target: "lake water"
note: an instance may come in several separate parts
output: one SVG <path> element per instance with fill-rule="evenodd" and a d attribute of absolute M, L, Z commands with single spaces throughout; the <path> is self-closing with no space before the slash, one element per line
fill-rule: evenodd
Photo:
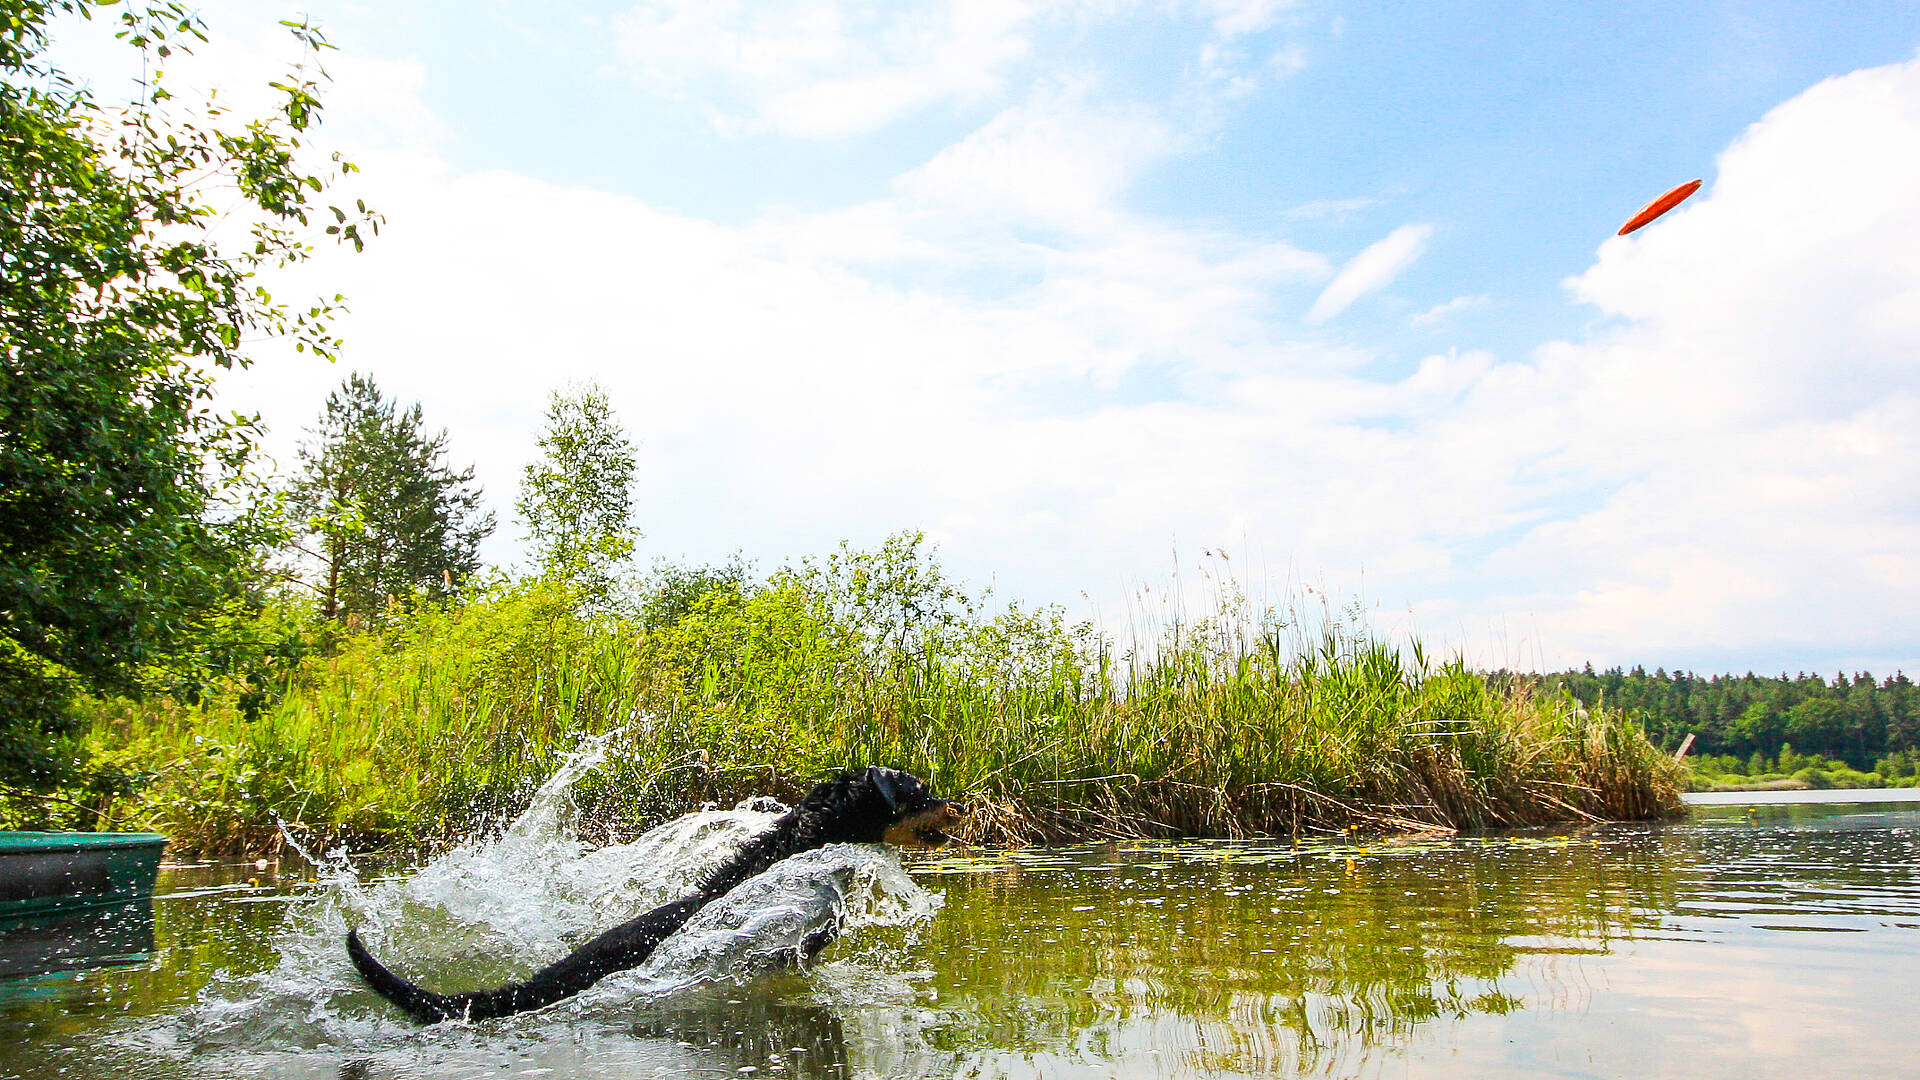
<path fill-rule="evenodd" d="M 543 1012 L 479 1024 L 416 1028 L 358 984 L 339 944 L 348 920 L 366 928 L 376 952 L 428 985 L 463 989 L 519 975 L 660 894 L 766 818 L 759 808 L 703 815 L 635 844 L 589 851 L 570 841 L 561 783 L 547 816 L 388 880 L 355 881 L 343 866 L 262 873 L 251 866 L 170 866 L 161 874 L 147 962 L 0 981 L 0 1076 L 21 1077 L 978 1077 L 1854 1077 L 1920 1076 L 1920 804 L 1702 807 L 1686 822 L 1441 840 L 1143 844 L 951 854 L 896 863 L 871 849 L 830 849 L 784 899 L 790 919 L 738 911 L 687 937 L 668 956 Z M 835 906 L 850 920 L 847 934 L 805 973 L 768 962 Z"/>

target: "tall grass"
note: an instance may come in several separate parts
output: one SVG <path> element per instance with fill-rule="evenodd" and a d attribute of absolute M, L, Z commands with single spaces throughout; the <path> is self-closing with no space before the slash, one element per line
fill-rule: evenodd
<path fill-rule="evenodd" d="M 1239 836 L 1364 829 L 1442 829 L 1660 815 L 1677 807 L 1678 769 L 1626 719 L 1526 685 L 1496 686 L 1458 662 L 1431 664 L 1418 647 L 1396 648 L 1350 620 L 1326 619 L 1313 629 L 1229 604 L 1197 621 L 1175 620 L 1123 654 L 1111 639 L 1045 610 L 986 613 L 906 536 L 873 553 L 850 553 L 784 570 L 758 585 L 725 584 L 660 610 L 582 616 L 564 587 L 536 580 L 497 584 L 457 605 L 420 611 L 302 664 L 277 703 L 251 719 L 217 694 L 191 709 L 167 702 L 102 702 L 90 737 L 98 753 L 149 779 L 113 813 L 160 828 L 190 850 L 250 851 L 276 842 L 275 820 L 352 844 L 416 845 L 467 835 L 519 810 L 535 785 L 580 738 L 614 731 L 611 764 L 578 790 L 588 827 L 622 835 L 705 802 L 765 793 L 787 796 L 844 764 L 893 763 L 974 804 L 973 838 L 990 843 L 1155 835 Z"/>

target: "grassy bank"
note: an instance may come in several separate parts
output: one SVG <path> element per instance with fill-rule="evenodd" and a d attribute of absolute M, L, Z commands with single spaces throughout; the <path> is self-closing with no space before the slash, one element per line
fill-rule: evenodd
<path fill-rule="evenodd" d="M 1920 755 L 1908 750 L 1882 756 L 1871 771 L 1857 770 L 1842 760 L 1830 759 L 1820 754 L 1801 754 L 1786 744 L 1778 755 L 1770 757 L 1757 752 L 1745 759 L 1732 755 L 1698 755 L 1689 759 L 1688 788 L 1698 791 L 1746 791 L 1848 789 L 1870 789 L 1920 786 Z"/>
<path fill-rule="evenodd" d="M 547 582 L 499 582 L 454 604 L 404 615 L 341 639 L 284 669 L 265 706 L 236 680 L 189 707 L 168 699 L 100 702 L 87 744 L 129 781 L 94 804 L 116 823 L 153 826 L 195 852 L 252 852 L 275 843 L 277 817 L 306 833 L 360 845 L 417 845 L 465 835 L 512 814 L 581 737 L 617 730 L 610 765 L 577 789 L 588 831 L 621 836 L 705 802 L 768 793 L 790 797 L 823 773 L 849 763 L 897 763 L 976 805 L 973 840 L 1011 842 L 1145 835 L 1239 836 L 1361 829 L 1463 829 L 1520 823 L 1657 816 L 1675 809 L 1680 771 L 1627 720 L 1518 683 L 1497 688 L 1480 674 L 1375 640 L 1350 622 L 1247 615 L 1237 602 L 1204 619 L 1171 619 L 1131 652 L 1053 612 L 984 611 L 978 599 L 951 585 L 910 536 L 879 550 L 786 569 L 759 583 L 708 573 L 665 577 L 621 610 L 582 615 L 566 588 Z"/>

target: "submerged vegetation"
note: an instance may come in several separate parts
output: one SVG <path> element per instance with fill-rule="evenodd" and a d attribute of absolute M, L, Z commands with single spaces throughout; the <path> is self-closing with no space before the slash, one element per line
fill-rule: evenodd
<path fill-rule="evenodd" d="M 754 580 L 740 567 L 657 572 L 618 604 L 587 606 L 563 579 L 504 577 L 347 634 L 322 621 L 270 613 L 261 622 L 284 640 L 259 654 L 273 679 L 271 701 L 249 695 L 262 680 L 239 672 L 206 687 L 195 705 L 160 697 L 95 701 L 86 750 L 127 781 L 89 803 L 106 820 L 156 827 L 190 850 L 248 851 L 278 843 L 276 825 L 346 843 L 415 845 L 468 835 L 516 812 L 565 751 L 589 735 L 612 738 L 611 764 L 579 791 L 588 828 L 619 836 L 707 801 L 793 793 L 828 770 L 852 762 L 897 763 L 976 805 L 973 839 L 995 843 L 1141 835 L 1237 836 L 1318 831 L 1464 829 L 1520 823 L 1657 816 L 1674 809 L 1680 770 L 1623 716 L 1527 685 L 1509 685 L 1374 638 L 1351 618 L 1253 614 L 1230 595 L 1207 618 L 1173 620 L 1127 651 L 1089 626 L 1068 626 L 1059 611 L 995 610 L 952 583 L 911 533 L 868 553 L 847 551 Z"/>

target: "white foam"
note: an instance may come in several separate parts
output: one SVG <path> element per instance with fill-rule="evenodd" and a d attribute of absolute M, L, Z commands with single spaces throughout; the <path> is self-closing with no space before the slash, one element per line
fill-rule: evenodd
<path fill-rule="evenodd" d="M 806 966 L 805 944 L 819 931 L 853 933 L 867 927 L 907 925 L 923 920 L 939 909 L 939 898 L 914 884 L 891 849 L 876 846 L 836 844 L 785 859 L 706 906 L 638 968 L 610 977 L 583 996 L 581 1007 L 590 1009 L 607 1001 L 666 994 L 703 982 L 742 983 L 773 969 Z"/>
<path fill-rule="evenodd" d="M 456 846 L 407 876 L 365 884 L 343 851 L 330 852 L 319 868 L 325 886 L 313 899 L 294 902 L 272 942 L 279 962 L 258 975 L 217 974 L 186 1014 L 132 1034 L 149 1054 L 200 1054 L 214 1049 L 244 1056 L 351 1046 L 362 1049 L 420 1042 L 462 1046 L 457 1024 L 419 1028 L 366 988 L 344 953 L 347 926 L 357 926 L 372 953 L 409 979 L 445 992 L 498 985 L 533 972 L 607 927 L 679 895 L 768 827 L 784 808 L 765 800 L 683 816 L 628 842 L 589 850 L 577 840 L 570 788 L 606 759 L 607 739 L 573 753 L 539 790 L 527 810 L 498 835 Z M 834 923 L 848 936 L 870 927 L 911 925 L 937 911 L 938 898 L 913 883 L 890 848 L 836 844 L 783 861 L 711 904 L 635 971 L 619 973 L 547 1014 L 601 1013 L 671 997 L 701 984 L 746 982 L 773 968 L 796 964 L 809 935 Z M 873 967 L 872 956 L 831 966 Z"/>

